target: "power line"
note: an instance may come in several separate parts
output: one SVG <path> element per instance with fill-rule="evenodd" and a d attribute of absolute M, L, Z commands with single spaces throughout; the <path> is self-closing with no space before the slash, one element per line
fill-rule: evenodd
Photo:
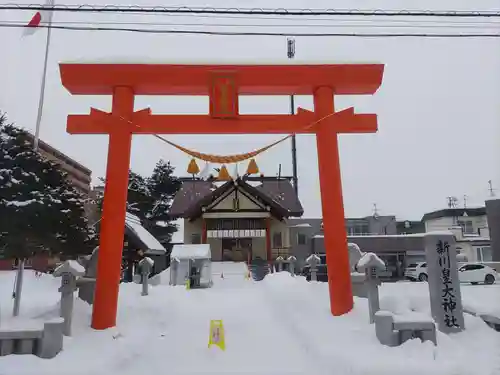
<path fill-rule="evenodd" d="M 285 19 L 299 21 L 323 21 L 334 22 L 338 24 L 345 22 L 372 23 L 382 21 L 388 23 L 397 23 L 408 24 L 413 22 L 417 22 L 423 24 L 442 23 L 451 24 L 485 24 L 490 23 L 498 26 L 500 20 L 484 18 L 483 19 L 477 18 L 470 20 L 458 18 L 447 19 L 443 18 L 436 19 L 422 18 L 414 17 L 416 18 L 407 17 L 403 19 L 398 19 L 394 17 L 381 20 L 368 17 L 358 16 L 354 15 L 350 17 L 321 16 L 307 17 L 308 16 L 292 17 L 267 16 L 263 17 L 258 15 L 220 14 L 198 14 L 191 16 L 197 19 L 202 18 L 213 20 L 217 19 L 232 20 L 256 20 L 263 21 L 278 20 L 282 21 Z M 191 17 L 190 15 L 180 14 L 145 13 L 135 12 L 128 12 L 127 15 L 146 17 L 173 17 L 182 18 Z"/>
<path fill-rule="evenodd" d="M 106 6 L 87 4 L 77 5 L 66 5 L 62 4 L 47 6 L 36 4 L 21 4 L 10 3 L 6 4 L 0 4 L 0 10 L 47 10 L 67 12 L 90 12 L 151 13 L 188 14 L 216 14 L 239 15 L 259 15 L 264 16 L 269 15 L 292 16 L 359 16 L 392 17 L 396 16 L 401 17 L 449 17 L 472 18 L 496 18 L 500 17 L 500 11 L 458 11 L 410 10 L 390 10 L 376 9 L 372 10 L 350 9 L 315 9 L 309 8 L 297 9 L 275 8 L 237 8 L 191 7 L 184 6 L 180 7 L 147 6 L 125 5 L 106 5 Z"/>
<path fill-rule="evenodd" d="M 373 38 L 407 37 L 430 38 L 500 38 L 500 33 L 366 33 L 348 32 L 326 33 L 270 32 L 257 32 L 249 31 L 245 32 L 239 31 L 211 31 L 207 30 L 165 29 L 139 28 L 121 27 L 122 28 L 112 27 L 98 27 L 76 26 L 40 25 L 39 28 L 47 28 L 72 31 L 109 31 L 130 32 L 156 34 L 183 34 L 202 35 L 225 36 L 271 36 L 320 37 L 350 37 Z M 0 28 L 23 28 L 26 26 L 18 24 L 0 23 Z"/>
<path fill-rule="evenodd" d="M 387 28 L 413 28 L 426 28 L 431 29 L 438 28 L 461 29 L 486 29 L 500 27 L 500 22 L 484 22 L 472 24 L 464 23 L 465 24 L 456 23 L 433 25 L 420 25 L 411 23 L 400 25 L 379 23 L 363 24 L 317 24 L 313 23 L 301 24 L 274 24 L 259 24 L 237 23 L 188 23 L 166 22 L 130 21 L 53 21 L 51 25 L 122 25 L 157 26 L 179 26 L 212 27 L 239 27 L 262 28 L 277 28 L 281 27 L 304 28 L 302 27 L 311 28 Z M 2 22 L 5 24 L 26 26 L 26 20 L 11 20 Z"/>

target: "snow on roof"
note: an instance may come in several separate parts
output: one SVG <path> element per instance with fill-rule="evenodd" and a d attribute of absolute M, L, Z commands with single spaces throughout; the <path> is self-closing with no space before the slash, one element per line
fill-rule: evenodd
<path fill-rule="evenodd" d="M 306 258 L 306 262 L 310 263 L 313 259 L 318 262 L 320 261 L 320 257 L 319 256 L 315 254 L 311 254 L 310 256 Z"/>
<path fill-rule="evenodd" d="M 209 244 L 190 244 L 188 245 L 174 245 L 172 250 L 171 257 L 172 259 L 175 258 L 179 260 L 186 259 L 211 259 L 211 253 Z"/>
<path fill-rule="evenodd" d="M 157 251 L 166 252 L 166 250 L 156 238 L 141 225 L 140 219 L 136 216 L 127 212 L 126 217 L 125 223 L 128 229 L 134 232 L 137 236 L 144 244 L 148 249 L 148 250 L 152 250 Z"/>
<path fill-rule="evenodd" d="M 292 227 L 298 228 L 300 227 L 309 228 L 313 227 L 308 223 L 302 223 L 298 224 L 289 226 Z"/>
<path fill-rule="evenodd" d="M 66 260 L 65 262 L 60 265 L 54 270 L 53 275 L 55 277 L 63 276 L 61 275 L 64 273 L 70 273 L 74 275 L 75 276 L 81 276 L 85 274 L 85 269 L 78 261 L 74 260 Z"/>
<path fill-rule="evenodd" d="M 369 235 L 349 235 L 346 237 L 351 238 L 395 238 L 418 237 L 424 237 L 430 235 L 454 235 L 453 232 L 446 230 L 442 230 L 444 231 L 436 231 L 421 233 L 408 234 L 386 235 L 375 235 L 377 234 Z M 322 238 L 325 236 L 322 234 L 318 234 L 313 237 L 314 238 Z"/>
<path fill-rule="evenodd" d="M 184 60 L 180 59 L 163 59 L 156 57 L 149 58 L 144 56 L 108 56 L 90 60 L 81 59 L 74 61 L 66 61 L 61 63 L 66 64 L 158 64 L 181 65 L 321 65 L 344 64 L 378 64 L 381 62 L 365 61 L 358 61 L 354 62 L 350 59 L 342 61 L 337 59 L 334 61 L 330 59 L 310 60 L 281 58 L 265 59 L 267 58 L 249 59 L 227 59 L 219 57 L 215 58 L 193 59 Z"/>
<path fill-rule="evenodd" d="M 141 264 L 144 262 L 147 262 L 151 267 L 154 266 L 154 260 L 149 257 L 145 257 L 138 263 Z"/>
<path fill-rule="evenodd" d="M 385 264 L 376 254 L 372 253 L 365 253 L 357 263 L 357 267 L 359 270 L 363 270 L 367 268 L 372 267 L 383 270 L 387 269 Z"/>
<path fill-rule="evenodd" d="M 492 240 L 488 237 L 474 236 L 469 237 L 467 236 L 456 241 L 459 242 L 474 242 L 476 241 L 481 242 L 485 242 L 490 241 Z"/>

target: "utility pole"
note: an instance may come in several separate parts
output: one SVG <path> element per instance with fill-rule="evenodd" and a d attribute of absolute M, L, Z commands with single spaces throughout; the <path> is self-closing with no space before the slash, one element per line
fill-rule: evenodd
<path fill-rule="evenodd" d="M 298 199 L 298 181 L 297 160 L 296 139 L 296 135 L 292 134 L 291 140 L 292 154 L 293 181 L 294 191 Z M 287 38 L 287 56 L 289 59 L 293 59 L 295 55 L 295 42 L 294 38 Z M 293 115 L 295 114 L 295 109 L 294 96 L 293 93 L 290 97 L 290 114 Z"/>
<path fill-rule="evenodd" d="M 458 198 L 457 198 L 453 196 L 448 196 L 450 197 L 447 197 L 448 206 L 450 209 L 454 209 L 457 208 Z M 453 225 L 457 225 L 458 219 L 455 213 L 453 216 Z"/>
<path fill-rule="evenodd" d="M 495 195 L 494 190 L 492 184 L 492 180 L 489 180 L 488 183 L 489 187 L 490 197 L 494 197 Z"/>

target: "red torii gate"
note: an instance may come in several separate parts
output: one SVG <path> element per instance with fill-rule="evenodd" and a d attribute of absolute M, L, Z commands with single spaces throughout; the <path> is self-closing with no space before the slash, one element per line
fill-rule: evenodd
<path fill-rule="evenodd" d="M 108 156 L 95 295 L 92 322 L 93 329 L 105 329 L 115 326 L 120 276 L 132 134 L 266 134 L 312 133 L 316 135 L 331 310 L 333 315 L 341 315 L 350 311 L 353 303 L 345 227 L 337 133 L 364 133 L 377 131 L 377 116 L 373 114 L 355 114 L 352 108 L 334 113 L 334 95 L 351 95 L 374 94 L 381 84 L 384 66 L 379 64 L 299 65 L 183 65 L 161 64 L 73 64 L 61 63 L 60 72 L 63 86 L 73 95 L 112 95 L 112 110 L 110 114 L 92 108 L 89 115 L 68 115 L 67 131 L 72 134 L 109 134 Z M 296 115 L 240 115 L 238 108 L 239 95 L 293 95 L 314 95 L 314 112 L 300 109 Z M 207 115 L 153 115 L 149 109 L 134 111 L 134 95 L 209 95 L 211 112 Z"/>

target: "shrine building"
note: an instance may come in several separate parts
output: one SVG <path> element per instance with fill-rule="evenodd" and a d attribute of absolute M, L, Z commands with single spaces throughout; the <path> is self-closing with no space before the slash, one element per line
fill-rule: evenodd
<path fill-rule="evenodd" d="M 252 177 L 247 175 L 226 181 L 195 179 L 184 179 L 182 186 L 174 198 L 170 212 L 174 219 L 184 218 L 184 244 L 208 243 L 211 247 L 212 261 L 233 261 L 274 260 L 279 256 L 288 256 L 291 249 L 288 219 L 303 216 L 303 208 L 295 193 L 290 177 Z"/>

